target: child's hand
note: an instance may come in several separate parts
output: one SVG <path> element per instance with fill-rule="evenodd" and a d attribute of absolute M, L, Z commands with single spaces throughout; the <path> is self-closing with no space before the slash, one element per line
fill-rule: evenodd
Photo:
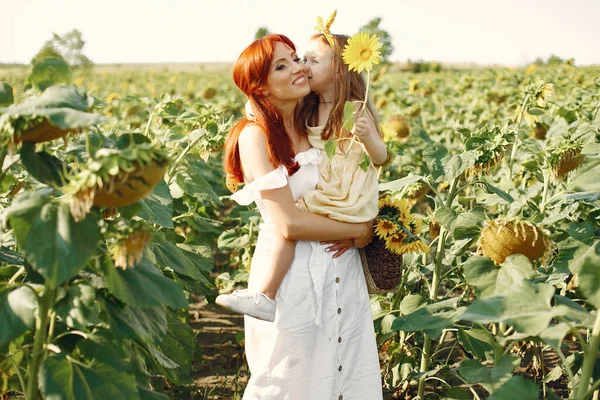
<path fill-rule="evenodd" d="M 323 241 L 319 243 L 323 245 L 331 244 L 331 246 L 328 246 L 326 250 L 328 252 L 334 252 L 332 257 L 335 258 L 339 257 L 352 247 L 354 247 L 354 242 L 350 239 L 342 241 Z"/>
<path fill-rule="evenodd" d="M 363 142 L 368 139 L 372 136 L 372 132 L 376 132 L 376 128 L 372 119 L 364 116 L 361 116 L 356 119 L 354 126 L 353 133 Z"/>

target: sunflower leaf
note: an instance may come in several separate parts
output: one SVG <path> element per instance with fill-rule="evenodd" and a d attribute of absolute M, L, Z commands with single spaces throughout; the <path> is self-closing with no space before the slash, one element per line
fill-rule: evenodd
<path fill-rule="evenodd" d="M 354 115 L 356 108 L 354 103 L 349 101 L 346 101 L 344 105 L 343 128 L 348 131 L 352 131 L 352 130 L 354 126 Z"/>

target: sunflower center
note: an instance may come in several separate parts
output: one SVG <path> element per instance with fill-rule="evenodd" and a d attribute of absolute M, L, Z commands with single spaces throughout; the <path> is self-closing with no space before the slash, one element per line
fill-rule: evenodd
<path fill-rule="evenodd" d="M 367 60 L 371 57 L 372 53 L 372 50 L 369 48 L 365 48 L 361 50 L 360 54 L 360 58 L 363 60 Z"/>

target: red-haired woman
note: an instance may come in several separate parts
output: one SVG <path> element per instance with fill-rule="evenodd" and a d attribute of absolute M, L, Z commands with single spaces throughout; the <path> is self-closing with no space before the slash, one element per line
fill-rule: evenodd
<path fill-rule="evenodd" d="M 356 224 L 341 222 L 300 210 L 295 204 L 305 192 L 314 189 L 319 179 L 320 152 L 308 142 L 304 123 L 296 115 L 298 102 L 310 92 L 306 68 L 297 55 L 294 44 L 284 35 L 269 35 L 255 41 L 242 52 L 234 65 L 233 74 L 236 85 L 247 95 L 254 114 L 252 120 L 243 117 L 232 129 L 227 139 L 225 154 L 225 171 L 235 180 L 246 184 L 231 197 L 244 206 L 255 201 L 263 219 L 253 257 L 248 286 L 250 290 L 237 292 L 237 302 L 255 302 L 266 309 L 277 306 L 274 323 L 245 316 L 245 348 L 251 375 L 243 399 L 248 400 L 292 399 L 305 400 L 338 399 L 378 400 L 383 396 L 378 359 L 369 301 L 358 251 L 350 249 L 335 259 L 331 254 L 353 240 L 355 247 L 365 246 L 372 238 L 372 224 Z M 261 284 L 272 271 L 265 267 L 270 259 L 271 246 L 276 233 L 297 242 L 293 260 L 277 294 L 276 303 L 260 292 Z M 314 246 L 320 246 L 319 241 L 346 241 L 344 245 L 334 245 L 331 252 L 313 251 Z M 326 273 L 313 276 L 310 271 L 316 268 L 326 269 Z"/>

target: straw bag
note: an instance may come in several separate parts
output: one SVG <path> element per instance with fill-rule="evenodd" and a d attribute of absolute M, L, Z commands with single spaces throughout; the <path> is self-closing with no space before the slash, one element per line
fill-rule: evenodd
<path fill-rule="evenodd" d="M 400 283 L 402 272 L 402 255 L 394 253 L 385 248 L 385 241 L 375 235 L 372 242 L 364 248 L 359 249 L 362 265 L 366 280 L 368 291 L 371 294 L 385 293 L 394 290 Z"/>

